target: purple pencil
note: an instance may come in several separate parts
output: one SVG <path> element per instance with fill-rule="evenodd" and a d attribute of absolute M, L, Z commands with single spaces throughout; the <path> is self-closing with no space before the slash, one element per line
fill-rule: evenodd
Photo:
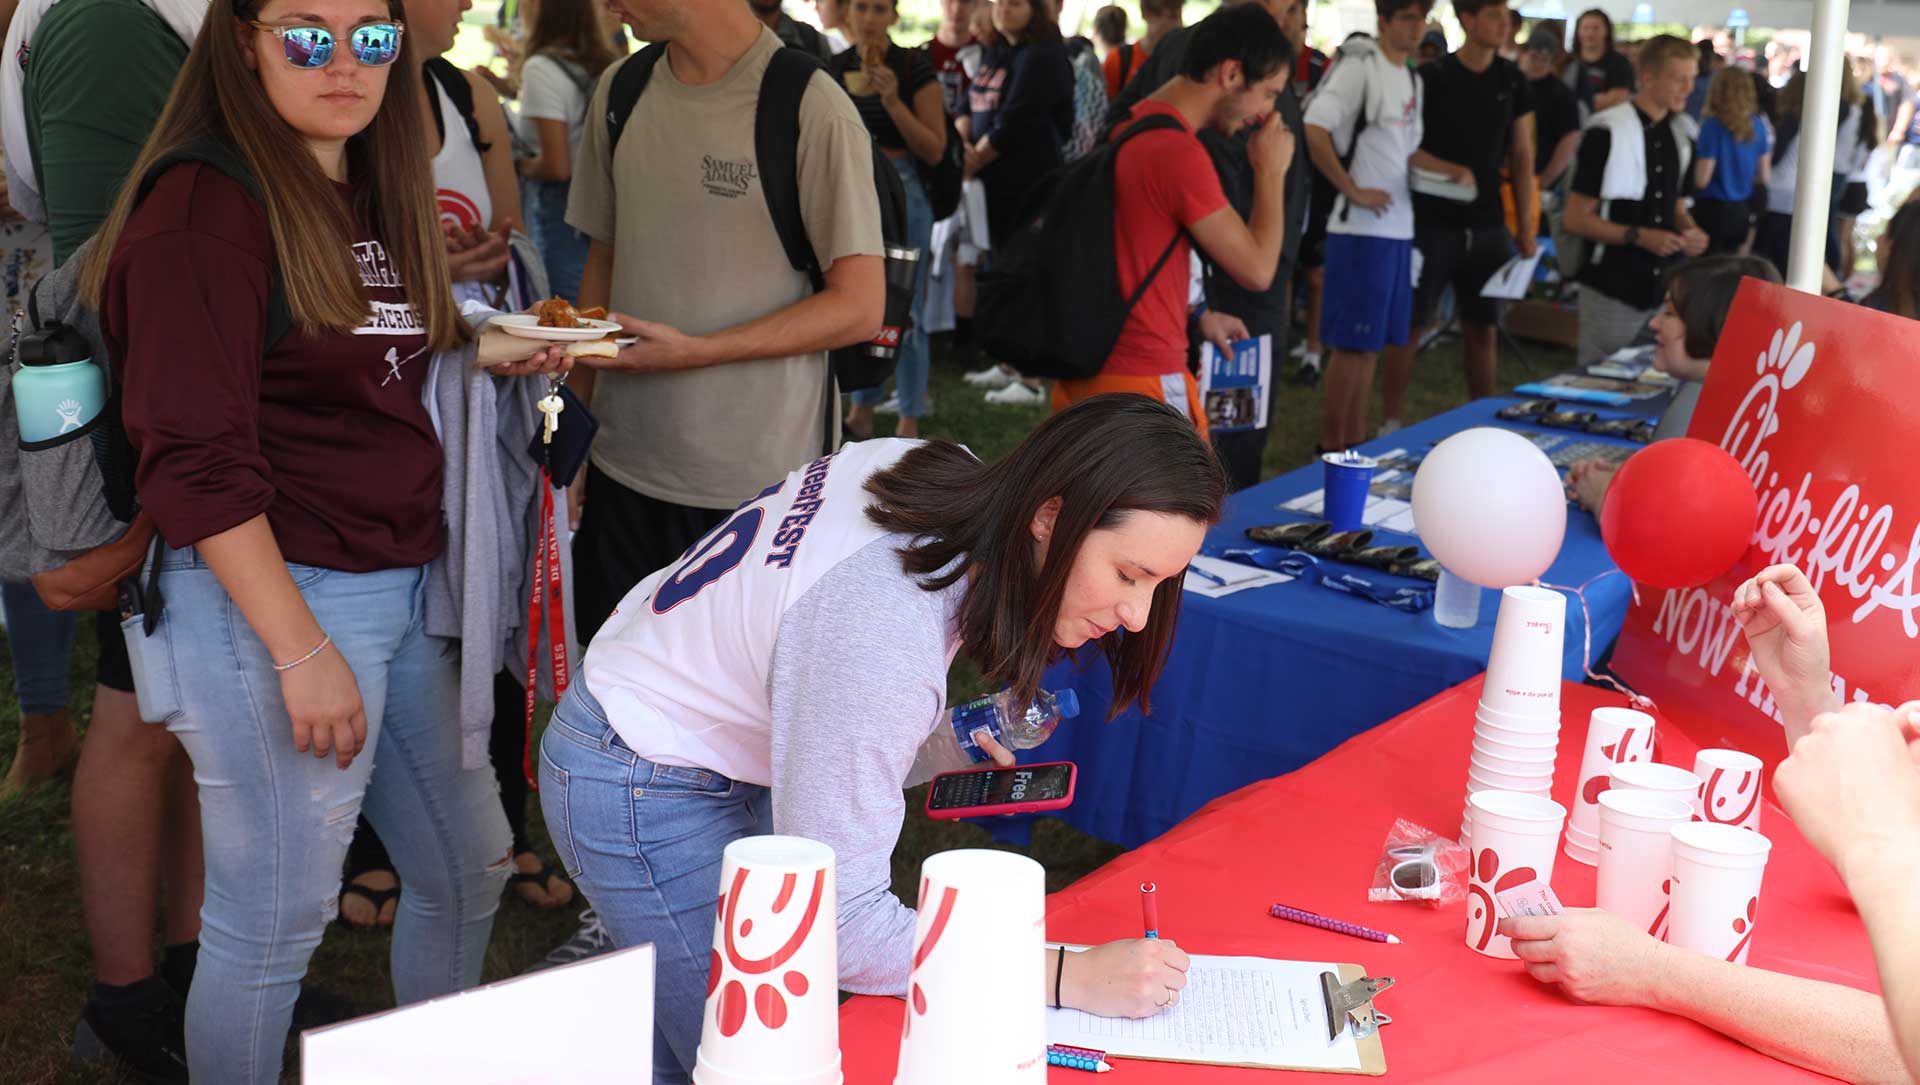
<path fill-rule="evenodd" d="M 1270 916 L 1377 942 L 1399 944 L 1400 940 L 1396 936 L 1355 924 L 1325 917 L 1311 912 L 1281 904 L 1274 904 L 1270 910 Z"/>

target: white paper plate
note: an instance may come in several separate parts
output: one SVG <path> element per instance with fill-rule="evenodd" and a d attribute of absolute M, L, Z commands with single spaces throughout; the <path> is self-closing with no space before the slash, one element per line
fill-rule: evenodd
<path fill-rule="evenodd" d="M 590 319 L 582 319 L 580 328 L 566 328 L 539 326 L 537 315 L 524 313 L 497 316 L 492 322 L 506 332 L 524 338 L 548 341 L 582 341 L 596 339 L 621 330 L 620 325 L 610 321 Z"/>

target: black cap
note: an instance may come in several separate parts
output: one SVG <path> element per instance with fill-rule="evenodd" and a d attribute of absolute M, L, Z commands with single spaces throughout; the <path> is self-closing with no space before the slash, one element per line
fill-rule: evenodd
<path fill-rule="evenodd" d="M 59 323 L 51 323 L 43 329 L 21 334 L 18 351 L 21 364 L 27 366 L 49 366 L 90 361 L 92 354 L 91 344 L 83 334 L 73 327 Z"/>
<path fill-rule="evenodd" d="M 1561 45 L 1560 35 L 1550 28 L 1538 27 L 1529 35 L 1522 49 L 1555 55 L 1559 53 Z"/>

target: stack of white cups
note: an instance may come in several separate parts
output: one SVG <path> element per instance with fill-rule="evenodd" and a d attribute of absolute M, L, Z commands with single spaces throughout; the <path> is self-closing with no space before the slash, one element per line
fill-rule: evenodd
<path fill-rule="evenodd" d="M 1015 1085 L 1045 1085 L 1048 1073 L 1044 1008 L 1040 1000 L 1024 996 L 1049 979 L 1044 970 L 1045 870 L 1031 858 L 1003 851 L 964 849 L 939 853 L 924 860 L 914 946 L 895 1085 L 968 1085 L 985 1081 Z"/>
<path fill-rule="evenodd" d="M 1553 590 L 1524 586 L 1503 589 L 1482 697 L 1477 708 L 1472 756 L 1468 774 L 1467 796 L 1482 790 L 1500 790 L 1546 799 L 1551 788 L 1560 729 L 1560 695 L 1565 624 L 1565 597 Z M 1466 843 L 1472 831 L 1470 805 L 1463 812 L 1461 839 Z"/>
<path fill-rule="evenodd" d="M 800 837 L 769 835 L 737 839 L 724 849 L 702 1036 L 691 1081 L 698 1085 L 838 1085 L 842 1080 L 838 1027 L 837 903 L 834 853 L 827 845 Z"/>
<path fill-rule="evenodd" d="M 1482 789 L 1469 797 L 1476 829 L 1470 864 L 1465 938 L 1467 946 L 1487 956 L 1516 959 L 1509 940 L 1497 930 L 1500 913 L 1497 896 L 1505 890 L 1534 882 L 1550 883 L 1566 811 L 1562 806 L 1542 796 Z"/>
<path fill-rule="evenodd" d="M 1610 771 L 1615 764 L 1650 761 L 1652 756 L 1655 723 L 1652 717 L 1644 713 L 1621 707 L 1602 707 L 1592 713 L 1564 846 L 1565 854 L 1577 861 L 1593 867 L 1600 859 L 1600 813 L 1597 804 L 1599 796 L 1611 787 Z"/>

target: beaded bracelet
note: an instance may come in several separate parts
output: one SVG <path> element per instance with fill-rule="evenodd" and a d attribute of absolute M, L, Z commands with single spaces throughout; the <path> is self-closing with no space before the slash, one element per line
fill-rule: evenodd
<path fill-rule="evenodd" d="M 326 634 L 318 645 L 302 656 L 285 664 L 273 663 L 273 669 L 277 672 L 287 672 L 312 659 L 326 649 L 331 643 L 331 634 Z"/>

